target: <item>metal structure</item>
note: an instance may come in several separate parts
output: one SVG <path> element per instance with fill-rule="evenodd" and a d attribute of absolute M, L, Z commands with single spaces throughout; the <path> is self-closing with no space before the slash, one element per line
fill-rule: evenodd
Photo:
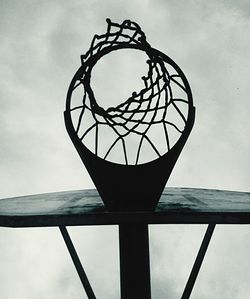
<path fill-rule="evenodd" d="M 121 24 L 114 23 L 107 19 L 108 28 L 105 34 L 94 36 L 89 50 L 81 57 L 82 64 L 71 81 L 67 95 L 65 115 L 65 122 L 68 133 L 91 177 L 108 211 L 153 211 L 156 207 L 164 188 L 194 124 L 195 109 L 193 103 L 191 90 L 184 74 L 177 64 L 167 56 L 154 48 L 147 42 L 145 34 L 137 23 L 126 20 Z M 115 107 L 105 108 L 99 104 L 91 85 L 91 75 L 94 68 L 100 59 L 114 51 L 118 51 L 124 49 L 131 49 L 143 52 L 147 56 L 148 74 L 142 77 L 144 85 L 142 90 L 133 92 L 131 96 Z M 148 224 L 140 224 L 131 222 L 127 224 L 119 224 L 121 287 L 122 298 L 150 298 L 150 280 L 149 257 Z M 155 154 L 154 159 L 140 164 L 142 147 L 146 143 L 151 146 Z M 102 128 L 109 129 L 109 135 L 113 134 L 114 138 L 106 148 L 101 144 L 101 140 L 105 138 L 101 133 Z M 153 143 L 151 136 L 156 134 L 155 129 L 164 131 L 165 141 L 161 140 Z M 120 143 L 121 147 L 119 148 L 120 158 L 118 162 L 112 161 L 111 152 Z M 133 146 L 132 157 L 128 157 L 129 140 L 130 136 L 138 141 L 137 146 Z M 86 137 L 92 132 L 94 136 L 92 146 L 85 141 Z M 165 148 L 160 152 L 158 144 L 165 142 Z M 170 128 L 175 131 L 171 137 Z M 80 88 L 82 93 L 76 92 Z"/>
<path fill-rule="evenodd" d="M 193 127 L 195 114 L 190 86 L 183 72 L 173 60 L 158 50 L 151 47 L 139 25 L 128 20 L 119 25 L 108 20 L 107 33 L 100 35 L 95 35 L 88 51 L 81 57 L 82 64 L 73 78 L 68 91 L 64 115 L 66 128 L 73 143 L 94 182 L 97 190 L 73 191 L 4 199 L 0 200 L 0 225 L 12 227 L 35 227 L 58 226 L 71 256 L 88 298 L 96 298 L 66 228 L 70 225 L 105 225 L 110 224 L 119 225 L 121 299 L 144 298 L 151 299 L 148 225 L 163 223 L 187 224 L 198 223 L 209 224 L 181 299 L 189 298 L 214 230 L 216 223 L 250 223 L 250 195 L 246 193 L 199 189 L 171 188 L 164 189 L 170 175 Z M 147 57 L 148 73 L 142 78 L 144 85 L 142 90 L 135 92 L 116 107 L 102 108 L 91 86 L 91 72 L 100 59 L 114 51 L 119 51 L 123 49 L 130 49 L 143 52 Z M 155 153 L 154 158 L 142 159 L 142 150 L 146 143 Z M 120 154 L 119 161 L 115 161 L 112 152 L 117 146 Z M 107 139 L 102 128 L 114 138 L 107 144 L 102 142 Z M 161 130 L 164 134 L 164 140 L 152 138 Z M 135 146 L 128 152 L 131 135 Z M 92 134 L 92 145 L 86 138 Z"/>
<path fill-rule="evenodd" d="M 68 233 L 65 226 L 104 225 L 122 225 L 127 228 L 133 223 L 139 228 L 136 234 L 136 239 L 139 230 L 145 233 L 145 227 L 149 224 L 209 224 L 208 228 L 198 254 L 186 286 L 181 299 L 189 298 L 213 232 L 215 224 L 250 224 L 250 193 L 205 189 L 183 188 L 166 188 L 162 195 L 155 211 L 134 211 L 112 212 L 107 211 L 103 203 L 101 198 L 96 190 L 85 190 L 50 193 L 19 197 L 0 199 L 0 226 L 17 228 L 20 227 L 59 227 L 85 290 L 88 298 L 94 298 L 94 292 L 91 287 L 86 274 L 81 264 Z M 122 294 L 122 298 L 135 298 L 135 292 L 141 293 L 139 298 L 150 298 L 150 283 L 148 275 L 140 277 L 138 273 L 138 268 L 141 267 L 148 273 L 149 269 L 148 260 L 148 256 L 146 255 L 146 264 L 144 259 L 145 255 L 140 256 L 141 250 L 144 251 L 148 248 L 148 242 L 147 235 L 142 234 L 141 238 L 135 240 L 134 234 L 126 235 L 126 229 L 123 238 L 120 242 L 125 242 L 126 246 L 130 246 L 127 250 L 133 263 L 131 267 L 133 281 L 125 281 L 121 280 Z M 121 250 L 121 257 L 124 261 L 127 257 L 126 252 Z M 134 244 L 139 244 L 141 246 L 133 248 Z M 133 283 L 133 289 L 128 288 Z M 139 289 L 134 289 L 135 284 Z M 133 275 L 134 271 L 138 275 Z M 145 284 L 141 284 L 143 279 Z M 125 241 L 129 239 L 130 243 Z M 125 259 L 122 256 L 125 253 Z"/>
<path fill-rule="evenodd" d="M 108 25 L 107 32 L 102 35 L 95 35 L 88 51 L 82 57 L 82 64 L 73 78 L 68 90 L 65 114 L 65 124 L 70 137 L 87 169 L 108 211 L 141 210 L 154 210 L 176 162 L 193 126 L 195 110 L 190 87 L 185 76 L 176 63 L 163 53 L 151 47 L 138 24 L 127 20 L 120 25 L 112 22 L 108 19 Z M 145 87 L 141 90 L 134 93 L 127 99 L 121 99 L 122 103 L 115 107 L 103 108 L 95 97 L 95 92 L 91 86 L 91 75 L 94 68 L 100 59 L 114 51 L 120 51 L 125 49 L 130 49 L 143 52 L 147 56 L 148 74 L 142 78 Z M 155 154 L 154 159 L 145 163 L 140 163 L 142 147 L 150 145 Z M 118 149 L 120 154 L 118 163 L 113 162 L 111 154 L 113 149 L 120 145 Z M 162 130 L 165 138 L 153 142 L 152 137 Z M 134 140 L 131 157 L 127 155 L 130 137 Z M 85 139 L 91 132 L 93 136 L 93 144 L 89 144 Z M 113 138 L 106 147 L 102 142 L 107 140 L 107 134 Z M 158 146 L 164 143 L 165 147 L 160 151 Z M 104 128 L 106 134 L 102 134 Z"/>

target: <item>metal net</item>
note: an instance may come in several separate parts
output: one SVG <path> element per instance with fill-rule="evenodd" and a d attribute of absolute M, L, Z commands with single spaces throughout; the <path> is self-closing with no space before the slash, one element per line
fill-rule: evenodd
<path fill-rule="evenodd" d="M 187 122 L 189 103 L 188 94 L 182 76 L 171 62 L 152 52 L 144 34 L 138 24 L 127 20 L 121 24 L 113 23 L 108 19 L 107 33 L 100 35 L 95 35 L 89 49 L 86 54 L 81 56 L 82 64 L 80 75 L 76 77 L 72 88 L 70 109 L 75 130 L 79 138 L 90 150 L 103 159 L 124 164 L 141 164 L 158 158 L 170 150 L 182 134 Z M 148 70 L 147 75 L 142 77 L 144 87 L 139 91 L 134 93 L 123 102 L 115 107 L 103 108 L 97 104 L 90 82 L 92 68 L 99 59 L 114 49 L 128 48 L 138 47 L 148 54 L 147 66 Z M 149 156 L 146 151 L 150 152 Z"/>

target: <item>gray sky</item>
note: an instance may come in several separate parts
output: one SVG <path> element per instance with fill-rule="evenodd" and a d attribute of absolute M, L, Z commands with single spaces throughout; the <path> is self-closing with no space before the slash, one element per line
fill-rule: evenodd
<path fill-rule="evenodd" d="M 167 54 L 181 66 L 190 83 L 197 112 L 196 123 L 187 144 L 180 157 L 169 181 L 169 186 L 199 187 L 249 191 L 249 175 L 250 171 L 249 154 L 250 149 L 249 134 L 250 89 L 249 80 L 250 58 L 250 5 L 248 1 L 138 1 L 13 1 L 0 0 L 0 32 L 1 36 L 0 63 L 1 86 L 0 115 L 1 158 L 0 175 L 0 198 L 6 197 L 55 191 L 93 188 L 93 184 L 75 151 L 64 128 L 63 113 L 67 89 L 73 75 L 80 65 L 80 55 L 86 51 L 94 34 L 105 32 L 107 16 L 117 23 L 129 18 L 139 23 L 152 46 Z M 57 228 L 43 229 L 17 230 L 0 228 L 0 298 L 11 299 L 17 296 L 21 299 L 38 298 L 63 298 L 80 297 L 83 291 Z M 250 239 L 249 226 L 218 226 L 193 293 L 193 298 L 248 299 L 250 290 L 250 265 L 248 254 Z M 150 231 L 151 241 L 152 287 L 153 299 L 179 298 L 203 234 L 205 226 L 151 226 Z M 113 227 L 71 228 L 72 235 L 97 295 L 101 298 L 118 298 L 119 290 L 117 228 Z M 130 86 L 129 80 L 125 83 Z"/>

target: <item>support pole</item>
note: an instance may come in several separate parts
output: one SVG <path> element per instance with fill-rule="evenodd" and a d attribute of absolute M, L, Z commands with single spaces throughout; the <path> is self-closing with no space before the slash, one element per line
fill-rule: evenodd
<path fill-rule="evenodd" d="M 86 274 L 83 268 L 79 258 L 73 244 L 66 228 L 67 227 L 61 226 L 59 228 L 60 230 L 66 245 L 71 256 L 73 262 L 78 273 L 80 279 L 84 288 L 88 298 L 91 299 L 96 299 L 95 295 L 89 282 Z"/>
<path fill-rule="evenodd" d="M 215 224 L 209 224 L 208 226 L 201 245 L 194 264 L 187 283 L 182 296 L 181 299 L 189 299 L 190 296 L 197 277 L 204 258 L 210 241 L 213 234 L 215 228 Z"/>
<path fill-rule="evenodd" d="M 131 223 L 129 224 L 119 224 L 119 234 L 120 256 L 120 271 L 121 293 L 121 299 L 141 298 L 146 299 L 151 299 L 150 276 L 149 246 L 148 228 L 148 224 L 137 224 Z"/>

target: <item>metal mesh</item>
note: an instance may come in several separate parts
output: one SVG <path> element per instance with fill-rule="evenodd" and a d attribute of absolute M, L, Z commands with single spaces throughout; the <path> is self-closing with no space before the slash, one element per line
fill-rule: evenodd
<path fill-rule="evenodd" d="M 83 144 L 90 133 L 94 134 L 93 146 L 91 149 L 94 153 L 104 159 L 112 160 L 112 153 L 119 143 L 120 155 L 120 163 L 129 164 L 140 164 L 142 160 L 142 149 L 147 144 L 152 150 L 154 154 L 154 160 L 170 150 L 182 133 L 187 122 L 188 108 L 189 100 L 187 95 L 186 88 L 181 76 L 173 66 L 165 61 L 160 56 L 154 55 L 150 55 L 147 61 L 148 68 L 148 72 L 146 76 L 142 77 L 144 88 L 138 92 L 133 92 L 129 98 L 115 107 L 103 108 L 98 105 L 95 99 L 94 94 L 90 86 L 90 74 L 92 70 L 91 64 L 95 57 L 99 55 L 98 60 L 103 52 L 118 46 L 139 45 L 147 54 L 150 53 L 150 46 L 147 42 L 144 34 L 136 23 L 127 20 L 120 24 L 113 23 L 108 19 L 108 26 L 106 34 L 94 36 L 90 48 L 85 55 L 81 56 L 83 67 L 82 72 L 80 77 L 76 79 L 72 92 L 72 98 L 75 97 L 79 100 L 79 91 L 76 96 L 76 90 L 80 90 L 81 103 L 79 105 L 72 101 L 70 109 L 72 115 L 76 113 L 74 124 L 75 130 Z M 102 136 L 100 129 L 107 126 L 114 137 L 106 149 L 100 149 L 101 140 L 108 136 Z M 138 140 L 133 149 L 133 158 L 128 158 L 129 135 Z M 153 127 L 162 130 L 164 138 L 154 138 L 157 134 Z M 88 114 L 91 119 L 90 124 L 84 124 L 84 114 Z"/>

